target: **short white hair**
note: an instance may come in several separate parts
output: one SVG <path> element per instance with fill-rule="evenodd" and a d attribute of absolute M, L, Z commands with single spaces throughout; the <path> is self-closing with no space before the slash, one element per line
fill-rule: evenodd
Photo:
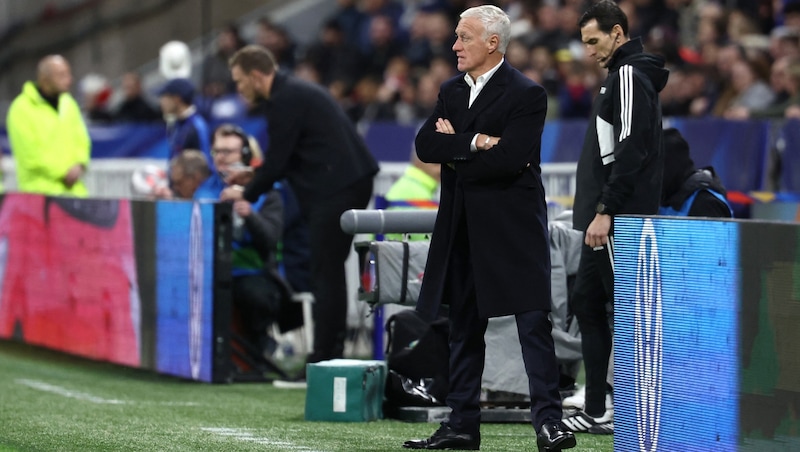
<path fill-rule="evenodd" d="M 498 34 L 499 40 L 498 51 L 505 56 L 511 33 L 510 26 L 510 20 L 507 14 L 501 8 L 491 5 L 482 5 L 467 9 L 460 14 L 460 18 L 475 18 L 479 19 L 484 27 L 484 34 L 483 39 L 486 40 L 493 34 Z"/>

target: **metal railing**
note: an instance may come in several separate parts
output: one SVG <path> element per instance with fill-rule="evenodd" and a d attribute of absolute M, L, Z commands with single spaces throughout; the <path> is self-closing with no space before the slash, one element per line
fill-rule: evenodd
<path fill-rule="evenodd" d="M 92 161 L 85 177 L 85 181 L 90 197 L 101 198 L 134 198 L 131 181 L 134 171 L 147 165 L 154 165 L 166 170 L 167 164 L 166 160 L 145 158 L 122 158 L 120 159 L 99 159 Z M 575 192 L 575 172 L 577 164 L 573 163 L 542 164 L 542 177 L 551 217 L 572 206 L 572 198 Z M 389 188 L 405 171 L 408 163 L 382 162 L 380 165 L 381 169 L 375 180 L 374 187 L 374 194 L 385 194 Z M 0 160 L 3 174 L 3 185 L 6 191 L 17 191 L 16 173 L 13 158 L 7 156 Z"/>

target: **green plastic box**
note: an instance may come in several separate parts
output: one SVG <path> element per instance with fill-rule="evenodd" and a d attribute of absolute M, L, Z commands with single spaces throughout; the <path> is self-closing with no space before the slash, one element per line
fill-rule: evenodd
<path fill-rule="evenodd" d="M 382 419 L 384 414 L 382 409 L 387 369 L 384 361 L 370 360 L 335 359 L 316 363 L 308 363 L 306 369 L 307 387 L 305 411 L 305 420 L 310 421 L 326 421 L 361 422 Z"/>

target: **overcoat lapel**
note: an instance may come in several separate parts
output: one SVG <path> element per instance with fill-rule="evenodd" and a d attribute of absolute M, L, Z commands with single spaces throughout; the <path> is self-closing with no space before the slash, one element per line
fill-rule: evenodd
<path fill-rule="evenodd" d="M 508 63 L 504 62 L 498 69 L 481 91 L 471 106 L 465 113 L 457 132 L 463 132 L 471 130 L 471 127 L 478 115 L 493 104 L 503 93 L 507 84 L 508 68 Z M 467 103 L 469 95 L 467 91 Z"/>

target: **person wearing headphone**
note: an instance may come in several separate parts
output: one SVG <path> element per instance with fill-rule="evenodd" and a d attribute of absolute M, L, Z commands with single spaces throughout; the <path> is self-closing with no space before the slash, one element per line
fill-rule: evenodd
<path fill-rule="evenodd" d="M 225 181 L 227 174 L 233 170 L 251 170 L 261 164 L 262 153 L 257 141 L 239 126 L 231 123 L 223 123 L 215 128 L 211 135 L 211 149 L 210 153 L 212 161 L 213 173 L 198 190 L 195 195 L 194 199 L 209 199 L 218 200 L 222 191 L 229 186 Z"/>
<path fill-rule="evenodd" d="M 254 201 L 238 200 L 233 202 L 233 304 L 238 309 L 241 322 L 241 333 L 244 339 L 269 358 L 276 348 L 276 342 L 268 333 L 268 327 L 276 321 L 283 332 L 302 325 L 302 314 L 299 303 L 291 302 L 292 288 L 278 271 L 277 246 L 283 239 L 285 215 L 283 197 L 275 187 Z M 226 173 L 234 169 L 251 168 L 261 163 L 262 155 L 258 142 L 238 125 L 228 123 L 217 126 L 212 135 L 211 153 L 216 171 L 195 194 L 195 199 L 211 199 L 218 200 L 222 191 L 227 185 L 224 181 Z"/>

